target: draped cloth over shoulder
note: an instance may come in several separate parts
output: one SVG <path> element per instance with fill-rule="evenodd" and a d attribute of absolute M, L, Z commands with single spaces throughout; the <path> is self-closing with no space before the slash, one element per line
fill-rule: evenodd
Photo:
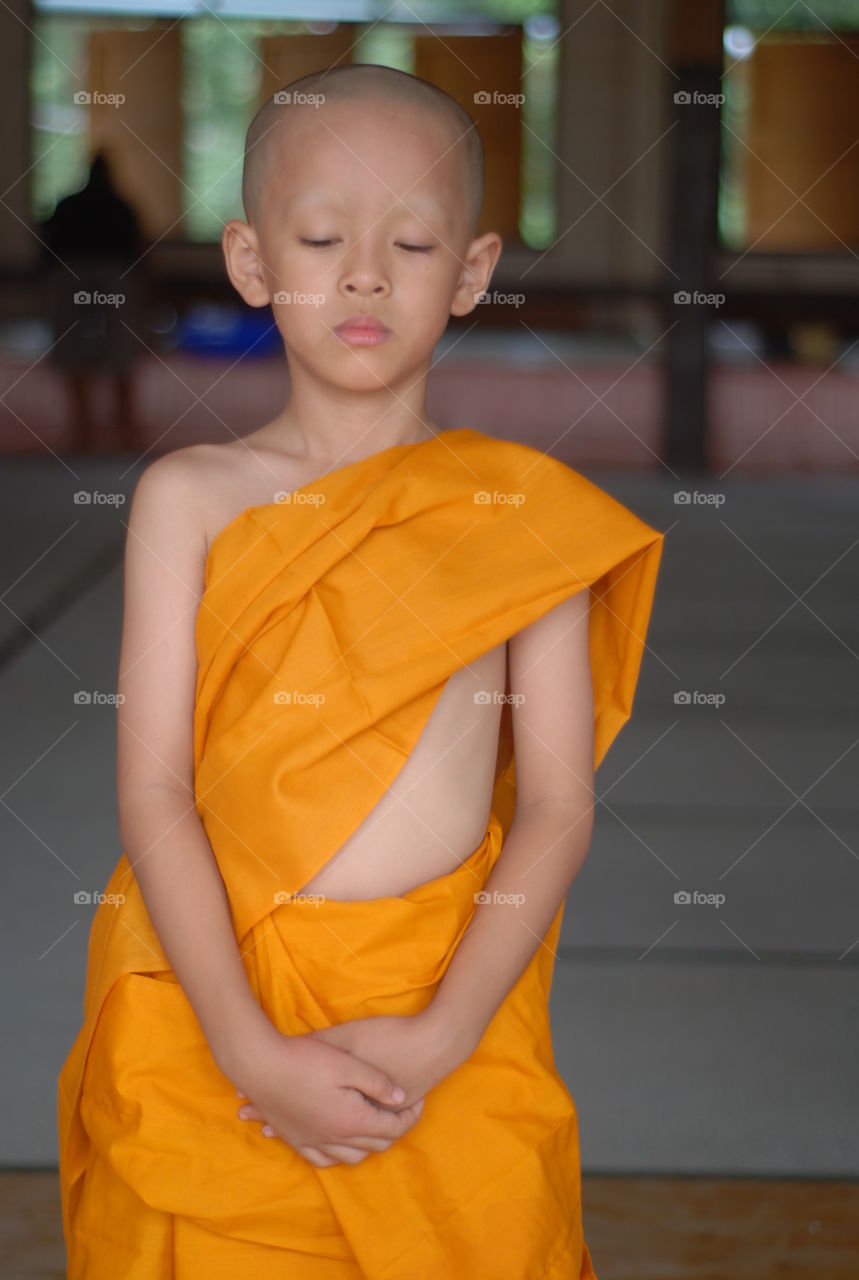
<path fill-rule="evenodd" d="M 198 666 L 194 729 L 196 803 L 228 893 L 234 929 L 251 987 L 276 1027 L 293 1035 L 363 1016 L 415 1014 L 431 1001 L 509 831 L 515 804 L 515 758 L 500 762 L 484 841 L 453 871 L 400 896 L 357 901 L 289 900 L 333 855 L 379 801 L 409 757 L 449 676 L 586 586 L 591 588 L 589 636 L 595 707 L 595 767 L 631 713 L 662 549 L 662 535 L 568 466 L 532 448 L 461 428 L 416 444 L 394 446 L 334 471 L 281 501 L 248 508 L 221 531 L 210 548 L 196 630 Z M 562 1280 L 595 1275 L 582 1233 L 578 1130 L 574 1102 L 554 1066 L 547 1000 L 563 907 L 470 1058 L 429 1093 L 420 1121 L 398 1142 L 356 1165 L 312 1166 L 279 1139 L 262 1138 L 259 1125 L 238 1120 L 234 1085 L 218 1070 L 183 990 L 173 976 L 124 853 L 105 891 L 125 896 L 99 905 L 90 934 L 84 1023 L 59 1076 L 60 1175 L 70 1280 L 368 1277 L 372 1280 Z"/>

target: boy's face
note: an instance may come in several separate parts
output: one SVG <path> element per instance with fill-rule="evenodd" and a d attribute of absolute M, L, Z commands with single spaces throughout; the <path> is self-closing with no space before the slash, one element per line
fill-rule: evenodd
<path fill-rule="evenodd" d="M 291 109 L 272 137 L 258 226 L 236 221 L 226 224 L 223 244 L 231 280 L 248 303 L 260 306 L 270 302 L 294 372 L 296 363 L 327 383 L 354 390 L 393 386 L 426 366 L 451 314 L 467 314 L 489 281 L 502 244 L 495 232 L 471 241 L 461 151 L 453 145 L 457 134 L 430 112 L 366 97 Z M 383 323 L 387 332 L 380 340 L 336 330 L 354 315 L 367 315 Z"/>

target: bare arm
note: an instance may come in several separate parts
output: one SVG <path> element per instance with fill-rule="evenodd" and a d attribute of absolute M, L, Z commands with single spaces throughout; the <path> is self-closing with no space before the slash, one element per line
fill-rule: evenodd
<path fill-rule="evenodd" d="M 583 589 L 508 640 L 511 694 L 522 698 L 512 706 L 517 782 L 516 810 L 504 847 L 487 881 L 468 930 L 460 942 L 426 1014 L 442 1040 L 451 1045 L 452 1062 L 461 1061 L 475 1048 L 493 1015 L 529 963 L 588 853 L 593 825 L 594 738 L 593 692 L 588 643 L 589 589 Z"/>
<path fill-rule="evenodd" d="M 242 1075 L 241 1047 L 275 1031 L 252 993 L 239 954 L 224 885 L 193 799 L 193 721 L 196 674 L 195 619 L 203 586 L 205 538 L 194 504 L 189 458 L 178 454 L 157 460 L 140 478 L 130 510 L 125 562 L 125 598 L 118 692 L 125 696 L 118 709 L 118 803 L 120 838 L 143 895 L 147 910 L 172 968 L 189 999 L 219 1066 L 228 1074 Z"/>

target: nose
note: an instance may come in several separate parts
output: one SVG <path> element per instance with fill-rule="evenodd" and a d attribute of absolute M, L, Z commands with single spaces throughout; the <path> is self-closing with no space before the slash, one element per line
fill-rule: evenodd
<path fill-rule="evenodd" d="M 344 259 L 339 284 L 339 290 L 344 296 L 353 298 L 362 297 L 384 298 L 390 293 L 390 282 L 386 272 L 379 260 L 379 256 L 365 240 L 355 244 Z"/>

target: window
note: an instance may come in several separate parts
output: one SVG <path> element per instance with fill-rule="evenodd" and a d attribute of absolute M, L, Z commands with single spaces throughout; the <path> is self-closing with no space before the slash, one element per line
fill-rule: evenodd
<path fill-rule="evenodd" d="M 855 122 L 859 117 L 859 8 L 854 0 L 814 0 L 813 5 L 789 0 L 727 0 L 724 56 L 721 165 L 718 216 L 721 245 L 736 252 L 811 253 L 852 253 L 859 245 L 859 149 L 855 145 Z"/>
<path fill-rule="evenodd" d="M 492 64 L 492 38 L 509 54 L 515 39 L 515 87 L 521 78 L 524 103 L 510 109 L 515 125 L 486 140 L 488 158 L 513 209 L 506 229 L 535 250 L 550 245 L 556 233 L 555 157 L 560 47 L 555 0 L 473 0 L 467 14 L 437 2 L 412 8 L 429 28 L 404 11 L 410 22 L 346 23 L 321 17 L 315 4 L 305 20 L 274 20 L 258 16 L 265 2 L 220 4 L 217 12 L 184 19 L 187 6 L 167 0 L 162 4 L 76 4 L 69 0 L 36 0 L 31 78 L 32 122 L 32 213 L 38 221 L 48 216 L 59 199 L 85 184 L 91 154 L 106 146 L 119 190 L 136 205 L 149 236 L 204 242 L 218 241 L 225 220 L 241 216 L 241 165 L 245 131 L 268 90 L 268 74 L 278 59 L 267 56 L 284 42 L 318 40 L 320 53 L 304 70 L 345 60 L 382 63 L 421 75 L 428 46 L 443 56 L 460 39 L 481 40 Z M 520 190 L 509 192 L 510 164 L 492 148 L 515 146 Z M 348 56 L 326 56 L 335 37 Z M 350 4 L 332 6 L 340 17 Z M 124 95 L 119 105 L 102 99 Z M 462 93 L 463 106 L 478 115 Z M 276 83 L 295 78 L 287 72 Z"/>

